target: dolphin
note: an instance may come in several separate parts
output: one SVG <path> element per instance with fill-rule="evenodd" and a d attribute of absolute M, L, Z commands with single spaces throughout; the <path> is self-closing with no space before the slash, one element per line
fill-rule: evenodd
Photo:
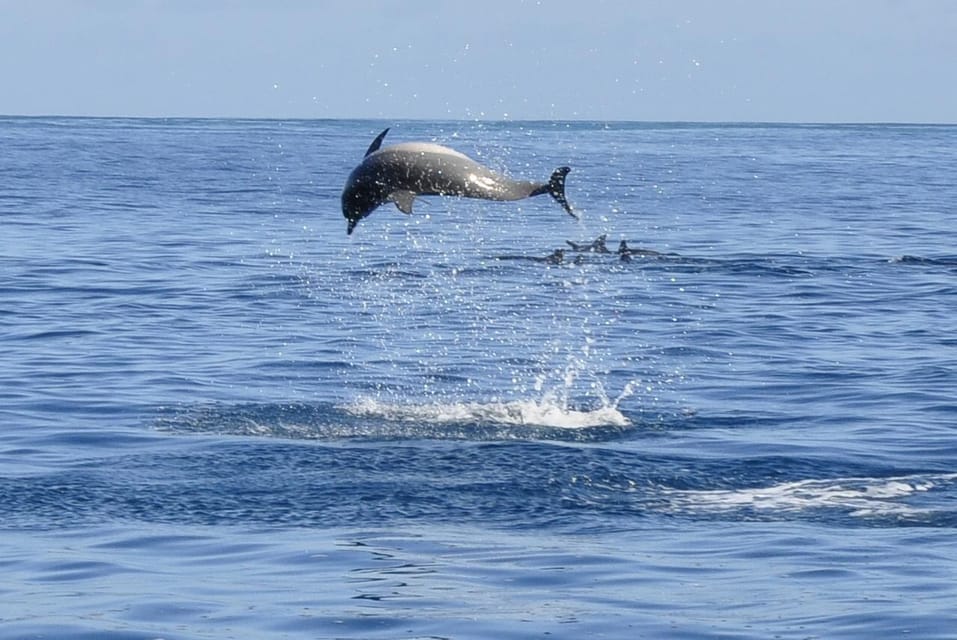
<path fill-rule="evenodd" d="M 632 257 L 641 257 L 645 258 L 658 257 L 663 257 L 662 253 L 650 249 L 632 248 L 628 246 L 626 240 L 622 239 L 620 242 L 619 247 L 616 253 L 619 255 L 622 262 L 628 262 L 632 261 Z"/>
<path fill-rule="evenodd" d="M 584 243 L 578 243 L 571 241 L 566 241 L 573 251 L 580 252 L 610 253 L 605 244 L 607 235 L 603 234 L 591 242 L 586 244 Z"/>
<path fill-rule="evenodd" d="M 378 135 L 369 147 L 362 162 L 350 173 L 341 196 L 342 212 L 347 221 L 347 233 L 351 234 L 358 222 L 384 203 L 391 201 L 404 213 L 412 214 L 414 197 L 426 195 L 449 195 L 500 201 L 512 201 L 548 193 L 573 217 L 577 217 L 565 196 L 565 177 L 571 169 L 567 166 L 556 169 L 546 183 L 512 180 L 481 165 L 459 152 L 437 144 L 417 142 L 403 143 L 381 148 L 382 142 L 388 132 L 388 127 Z"/>
<path fill-rule="evenodd" d="M 537 262 L 551 264 L 561 264 L 564 262 L 565 250 L 561 248 L 558 248 L 548 255 L 543 257 L 536 256 L 514 255 L 507 255 L 495 256 L 495 259 L 500 260 L 516 260 Z"/>

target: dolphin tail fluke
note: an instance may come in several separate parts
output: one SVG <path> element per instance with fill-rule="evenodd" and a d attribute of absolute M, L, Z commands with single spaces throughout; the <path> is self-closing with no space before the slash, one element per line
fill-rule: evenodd
<path fill-rule="evenodd" d="M 565 194 L 565 181 L 566 175 L 571 171 L 570 167 L 565 166 L 557 169 L 553 172 L 547 186 L 549 194 L 563 207 L 566 212 L 574 218 L 578 220 L 578 217 L 567 200 Z"/>

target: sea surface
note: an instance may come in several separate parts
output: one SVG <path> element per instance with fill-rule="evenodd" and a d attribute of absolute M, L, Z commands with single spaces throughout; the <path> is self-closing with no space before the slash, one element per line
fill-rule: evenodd
<path fill-rule="evenodd" d="M 957 130 L 954 126 L 12 118 L 0 118 L 0 639 L 546 638 L 957 639 Z M 340 208 L 341 186 L 376 134 L 391 125 L 386 142 L 424 140 L 449 145 L 512 177 L 544 181 L 556 166 L 570 165 L 566 191 L 581 220 L 571 219 L 548 195 L 507 203 L 436 197 L 419 198 L 410 217 L 387 203 L 347 234 Z M 607 252 L 576 252 L 569 243 L 590 244 L 604 235 Z M 619 241 L 642 251 L 621 260 Z M 563 260 L 542 261 L 563 247 Z"/>

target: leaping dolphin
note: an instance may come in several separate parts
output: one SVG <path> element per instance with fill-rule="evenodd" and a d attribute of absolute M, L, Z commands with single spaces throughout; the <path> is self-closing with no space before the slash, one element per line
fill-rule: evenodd
<path fill-rule="evenodd" d="M 547 183 L 511 180 L 481 165 L 459 152 L 437 144 L 416 142 L 398 144 L 379 149 L 388 131 L 388 127 L 378 135 L 368 149 L 363 160 L 348 176 L 341 198 L 343 215 L 348 220 L 347 233 L 351 234 L 359 220 L 369 215 L 382 204 L 391 201 L 404 213 L 411 215 L 415 196 L 425 195 L 449 195 L 500 201 L 512 201 L 548 193 L 573 217 L 577 218 L 565 196 L 565 177 L 571 168 L 563 166 L 555 170 Z"/>

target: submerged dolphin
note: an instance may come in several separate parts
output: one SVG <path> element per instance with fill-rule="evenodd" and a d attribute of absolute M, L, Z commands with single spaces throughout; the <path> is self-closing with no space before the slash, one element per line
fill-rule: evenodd
<path fill-rule="evenodd" d="M 619 255 L 622 262 L 631 262 L 633 256 L 638 257 L 663 257 L 662 253 L 650 249 L 632 248 L 628 246 L 626 240 L 622 239 L 616 252 Z"/>
<path fill-rule="evenodd" d="M 536 262 L 552 264 L 561 264 L 564 262 L 565 250 L 561 248 L 555 250 L 550 254 L 544 257 L 520 255 L 508 255 L 494 256 L 498 260 L 516 260 Z M 580 263 L 578 262 L 576 256 L 576 264 Z"/>
<path fill-rule="evenodd" d="M 348 220 L 347 233 L 351 234 L 359 220 L 369 215 L 382 204 L 391 201 L 404 213 L 411 215 L 414 197 L 422 195 L 450 195 L 501 201 L 517 200 L 548 193 L 573 217 L 577 218 L 564 194 L 565 177 L 571 168 L 563 166 L 555 170 L 547 183 L 511 180 L 481 165 L 455 150 L 432 143 L 403 143 L 379 149 L 389 128 L 377 136 L 368 149 L 362 162 L 349 175 L 341 197 L 343 215 Z"/>
<path fill-rule="evenodd" d="M 592 242 L 588 243 L 578 243 L 566 240 L 566 244 L 570 246 L 573 251 L 580 252 L 610 253 L 606 246 L 606 242 L 607 234 L 602 234 Z"/>

